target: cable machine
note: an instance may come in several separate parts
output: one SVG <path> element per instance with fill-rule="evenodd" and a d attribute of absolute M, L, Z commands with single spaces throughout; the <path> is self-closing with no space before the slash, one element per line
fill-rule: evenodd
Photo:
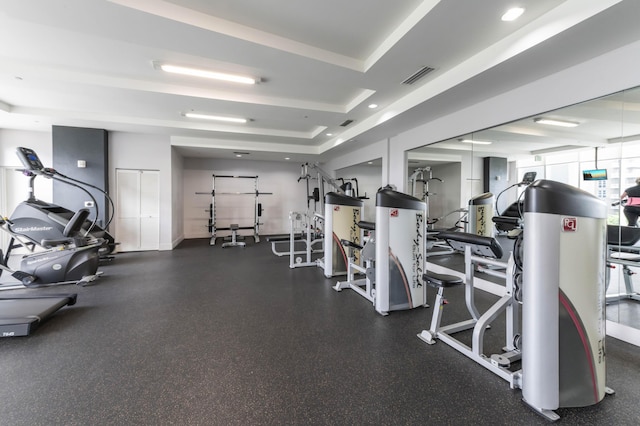
<path fill-rule="evenodd" d="M 259 233 L 259 228 L 263 223 L 258 222 L 262 214 L 262 206 L 259 202 L 259 196 L 264 195 L 271 195 L 271 192 L 260 192 L 258 189 L 258 176 L 219 175 L 213 174 L 212 189 L 211 193 L 205 192 L 196 192 L 196 194 L 210 194 L 212 198 L 210 208 L 208 209 L 209 217 L 208 227 L 211 234 L 210 245 L 215 245 L 217 235 L 217 231 L 224 230 L 232 231 L 232 237 L 234 245 L 242 245 L 235 242 L 236 234 L 237 230 L 254 230 L 253 236 L 256 243 L 260 242 Z M 216 226 L 216 195 L 230 195 L 245 196 L 250 195 L 254 197 L 254 218 L 253 225 L 249 226 L 247 225 L 241 226 L 238 224 L 231 224 L 226 227 L 220 227 Z M 249 179 L 254 181 L 254 191 L 250 192 L 219 192 L 216 194 L 216 179 Z"/>
<path fill-rule="evenodd" d="M 325 188 L 325 183 L 334 189 L 331 190 L 343 195 L 346 191 L 336 182 L 340 179 L 334 179 L 329 173 L 324 170 L 316 163 L 314 164 L 304 163 L 301 167 L 301 174 L 297 181 L 306 180 L 307 200 L 307 208 L 310 209 L 310 201 L 314 200 L 314 207 L 313 212 L 317 211 L 317 203 L 320 203 L 319 212 L 324 213 L 324 198 L 326 193 Z M 317 186 L 311 190 L 309 181 L 314 179 L 317 181 Z M 316 175 L 315 178 L 309 171 L 314 171 Z"/>

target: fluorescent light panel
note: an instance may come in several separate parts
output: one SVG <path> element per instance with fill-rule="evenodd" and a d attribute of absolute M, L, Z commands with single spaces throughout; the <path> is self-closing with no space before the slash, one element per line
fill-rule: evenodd
<path fill-rule="evenodd" d="M 535 118 L 534 121 L 535 123 L 542 124 L 558 126 L 563 127 L 575 127 L 579 125 L 581 123 L 570 121 L 553 119 L 543 118 Z"/>
<path fill-rule="evenodd" d="M 490 141 L 485 141 L 466 139 L 460 139 L 460 142 L 473 144 L 482 145 L 489 145 L 493 143 Z"/>
<path fill-rule="evenodd" d="M 166 72 L 197 77 L 206 78 L 230 82 L 246 84 L 256 84 L 258 80 L 254 78 L 240 75 L 230 74 L 207 70 L 192 68 L 169 64 L 154 64 L 158 68 Z"/>
<path fill-rule="evenodd" d="M 184 116 L 188 118 L 202 119 L 207 120 L 220 121 L 236 123 L 245 123 L 248 121 L 246 118 L 232 117 L 218 116 L 198 113 L 194 113 L 188 112 L 190 113 L 184 113 Z"/>

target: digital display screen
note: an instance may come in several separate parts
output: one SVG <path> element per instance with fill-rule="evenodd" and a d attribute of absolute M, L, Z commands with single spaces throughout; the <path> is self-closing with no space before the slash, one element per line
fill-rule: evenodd
<path fill-rule="evenodd" d="M 19 147 L 16 152 L 18 156 L 24 167 L 28 170 L 36 171 L 41 170 L 44 168 L 42 164 L 39 159 L 38 155 L 32 150 L 28 148 L 23 147 Z"/>
<path fill-rule="evenodd" d="M 594 169 L 590 170 L 584 170 L 583 173 L 583 179 L 586 180 L 607 180 L 607 170 L 605 169 Z"/>

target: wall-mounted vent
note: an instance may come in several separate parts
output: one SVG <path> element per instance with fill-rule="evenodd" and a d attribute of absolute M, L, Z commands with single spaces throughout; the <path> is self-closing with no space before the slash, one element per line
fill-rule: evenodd
<path fill-rule="evenodd" d="M 431 67 L 426 66 L 421 68 L 402 82 L 402 84 L 411 85 L 431 72 L 435 70 L 435 69 Z"/>
<path fill-rule="evenodd" d="M 354 120 L 352 120 L 348 119 L 350 120 L 345 120 L 344 122 L 340 124 L 341 127 L 345 127 L 351 124 Z"/>

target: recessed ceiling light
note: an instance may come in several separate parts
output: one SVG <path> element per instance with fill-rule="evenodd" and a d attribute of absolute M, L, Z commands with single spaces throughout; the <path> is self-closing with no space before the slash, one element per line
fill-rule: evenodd
<path fill-rule="evenodd" d="M 374 162 L 370 161 L 366 164 L 372 165 L 373 163 Z"/>
<path fill-rule="evenodd" d="M 290 157 L 285 157 L 285 160 L 290 160 Z"/>
<path fill-rule="evenodd" d="M 248 120 L 245 118 L 233 117 L 219 116 L 197 113 L 189 112 L 183 114 L 185 117 L 190 118 L 210 120 L 216 121 L 220 121 L 236 123 L 246 123 Z"/>
<path fill-rule="evenodd" d="M 236 157 L 240 158 L 243 156 L 240 154 L 236 154 Z"/>
<path fill-rule="evenodd" d="M 193 68 L 177 65 L 160 63 L 155 61 L 153 63 L 154 68 L 159 69 L 166 72 L 197 77 L 206 78 L 230 82 L 246 84 L 256 84 L 260 80 L 255 78 L 247 76 L 232 74 L 209 70 Z"/>
<path fill-rule="evenodd" d="M 467 139 L 459 139 L 459 141 L 463 143 L 467 143 L 481 145 L 489 145 L 493 143 L 490 141 L 473 140 Z"/>
<path fill-rule="evenodd" d="M 504 15 L 503 13 L 502 18 L 501 16 L 502 21 L 512 21 L 516 19 L 522 15 L 524 13 L 525 9 L 520 7 L 510 8 Z"/>
<path fill-rule="evenodd" d="M 326 133 L 326 136 L 333 136 L 333 134 L 331 133 Z"/>
<path fill-rule="evenodd" d="M 370 107 L 368 108 L 374 109 L 378 107 L 378 105 L 376 104 L 371 104 L 367 106 Z"/>
<path fill-rule="evenodd" d="M 541 118 L 535 118 L 534 121 L 535 123 L 542 124 L 558 126 L 563 127 L 575 127 L 579 125 L 581 123 L 570 121 L 553 119 L 545 118 L 539 117 Z"/>

